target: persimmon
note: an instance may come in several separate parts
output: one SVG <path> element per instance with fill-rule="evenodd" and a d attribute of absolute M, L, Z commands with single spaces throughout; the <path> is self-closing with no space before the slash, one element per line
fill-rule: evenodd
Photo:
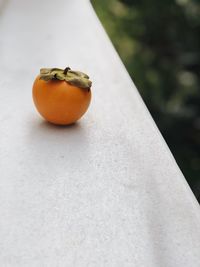
<path fill-rule="evenodd" d="M 34 103 L 40 115 L 48 121 L 54 124 L 66 125 L 71 124 L 75 122 L 82 117 L 87 110 L 89 106 L 91 99 L 91 82 L 88 75 L 82 72 L 78 71 L 74 71 L 67 67 L 66 69 L 50 68 L 44 68 L 40 70 L 40 75 L 37 76 L 34 82 L 33 87 L 32 94 Z"/>

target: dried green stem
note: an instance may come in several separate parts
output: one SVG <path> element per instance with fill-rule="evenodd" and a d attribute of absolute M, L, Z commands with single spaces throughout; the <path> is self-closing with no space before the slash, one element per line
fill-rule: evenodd
<path fill-rule="evenodd" d="M 78 71 L 74 71 L 72 70 L 68 67 L 64 68 L 66 69 L 52 68 L 42 68 L 40 71 L 40 79 L 46 81 L 54 80 L 58 80 L 65 81 L 74 86 L 76 86 L 85 89 L 90 89 L 92 84 L 93 83 L 89 80 L 89 76 L 86 74 L 82 72 Z"/>
<path fill-rule="evenodd" d="M 66 67 L 63 72 L 66 76 L 67 73 L 69 69 L 70 71 L 70 68 L 68 67 Z"/>

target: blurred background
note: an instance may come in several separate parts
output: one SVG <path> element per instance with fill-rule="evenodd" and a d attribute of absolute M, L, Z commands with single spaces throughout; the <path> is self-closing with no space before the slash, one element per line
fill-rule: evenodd
<path fill-rule="evenodd" d="M 100 19 L 120 56 L 160 130 L 194 193 L 200 203 L 200 0 L 93 0 L 92 3 Z"/>

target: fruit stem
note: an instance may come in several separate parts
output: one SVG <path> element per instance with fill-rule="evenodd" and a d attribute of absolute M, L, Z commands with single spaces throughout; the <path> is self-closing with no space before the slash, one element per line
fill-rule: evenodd
<path fill-rule="evenodd" d="M 86 74 L 82 72 L 78 71 L 74 71 L 72 70 L 68 67 L 67 66 L 64 70 L 59 68 L 44 68 L 40 69 L 40 79 L 45 80 L 43 81 L 48 81 L 57 79 L 58 80 L 65 81 L 74 86 L 79 87 L 85 89 L 90 89 L 92 83 L 89 79 L 89 76 Z"/>
<path fill-rule="evenodd" d="M 68 67 L 66 67 L 63 72 L 66 76 L 67 72 L 71 69 Z"/>

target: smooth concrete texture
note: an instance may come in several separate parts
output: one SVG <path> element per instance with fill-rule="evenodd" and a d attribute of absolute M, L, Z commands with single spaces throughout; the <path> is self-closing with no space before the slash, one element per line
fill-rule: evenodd
<path fill-rule="evenodd" d="M 42 0 L 8 0 L 1 4 L 0 19 L 0 201 L 0 267 L 7 267 L 169 267 L 200 267 L 200 219 L 199 206 L 161 135 L 96 16 L 89 2 L 85 0 L 60 0 L 56 1 Z M 31 92 L 33 80 L 41 67 L 65 67 L 65 65 L 88 73 L 93 81 L 93 98 L 90 108 L 84 117 L 75 125 L 68 127 L 57 127 L 47 123 L 40 117 L 33 106 Z"/>

